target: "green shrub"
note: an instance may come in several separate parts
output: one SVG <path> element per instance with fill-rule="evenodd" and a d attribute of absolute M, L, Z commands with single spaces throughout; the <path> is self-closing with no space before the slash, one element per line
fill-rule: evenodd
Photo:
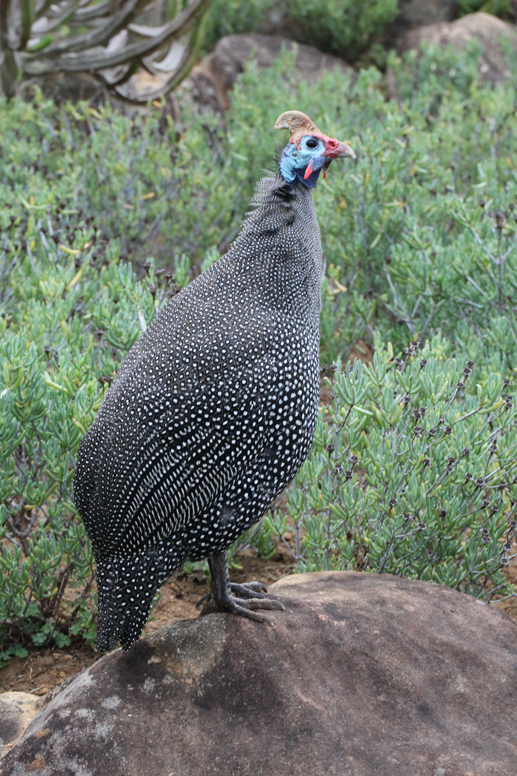
<path fill-rule="evenodd" d="M 349 0 L 285 0 L 279 6 L 270 0 L 251 0 L 227 2 L 223 0 L 214 0 L 208 13 L 207 28 L 204 44 L 205 50 L 210 51 L 222 35 L 257 32 L 265 23 L 269 12 L 274 8 L 279 10 L 297 40 L 353 62 L 377 40 L 386 26 L 395 18 L 398 8 L 398 0 L 364 0 L 360 3 Z"/>
<path fill-rule="evenodd" d="M 328 181 L 334 207 L 321 208 L 326 259 L 341 286 L 349 289 L 349 294 L 337 293 L 333 303 L 328 300 L 323 319 L 325 361 L 348 355 L 343 343 L 370 337 L 376 328 L 400 350 L 410 336 L 423 340 L 440 331 L 456 343 L 461 353 L 476 360 L 477 368 L 502 369 L 508 376 L 517 356 L 515 335 L 515 222 L 512 208 L 517 200 L 515 168 L 513 162 L 517 126 L 515 122 L 515 90 L 510 84 L 492 89 L 478 87 L 475 51 L 465 55 L 462 62 L 449 51 L 438 57 L 430 51 L 417 64 L 409 82 L 407 64 L 392 59 L 401 98 L 399 105 L 382 102 L 382 95 L 370 91 L 372 107 L 378 114 L 366 119 L 357 137 L 350 133 L 358 158 L 354 171 L 344 176 L 332 174 Z M 347 113 L 357 116 L 349 104 Z M 329 289 L 334 289 L 329 270 Z"/>
<path fill-rule="evenodd" d="M 460 15 L 464 15 L 479 12 L 485 12 L 499 17 L 506 18 L 514 16 L 514 12 L 511 0 L 459 0 L 459 7 Z"/>
<path fill-rule="evenodd" d="M 262 167 L 274 167 L 274 152 L 285 139 L 270 129 L 280 112 L 293 103 L 307 112 L 330 134 L 350 140 L 358 156 L 357 162 L 334 163 L 326 180 L 320 182 L 315 195 L 322 231 L 327 273 L 321 326 L 323 362 L 347 357 L 351 347 L 361 339 L 371 340 L 376 327 L 400 349 L 409 336 L 430 337 L 441 328 L 463 348 L 464 336 L 456 337 L 459 324 L 468 316 L 468 333 L 474 312 L 480 336 L 470 346 L 478 364 L 489 363 L 502 368 L 514 357 L 511 332 L 496 344 L 484 334 L 498 329 L 491 324 L 502 311 L 492 307 L 492 283 L 480 257 L 498 239 L 494 216 L 485 216 L 478 203 L 486 201 L 485 213 L 509 212 L 515 197 L 515 89 L 511 83 L 492 89 L 480 86 L 477 77 L 477 51 L 460 53 L 428 51 L 417 63 L 410 54 L 405 61 L 390 59 L 400 100 L 387 100 L 382 77 L 376 69 L 362 70 L 355 82 L 339 73 L 327 73 L 315 84 L 296 83 L 292 76 L 293 53 L 283 56 L 271 70 L 259 71 L 251 66 L 236 85 L 225 130 L 212 118 L 185 111 L 178 128 L 158 110 L 129 118 L 105 109 L 93 112 L 81 104 L 58 112 L 50 102 L 17 103 L 0 110 L 0 131 L 4 140 L 0 169 L 0 206 L 19 214 L 32 195 L 36 206 L 76 210 L 69 228 L 87 218 L 101 231 L 100 240 L 119 239 L 123 256 L 140 263 L 151 254 L 160 265 L 179 260 L 184 253 L 196 271 L 209 249 L 224 250 L 235 235 Z M 460 293 L 450 284 L 449 257 L 466 253 L 471 256 L 472 281 L 488 295 L 484 297 L 464 275 Z M 512 318 L 513 253 L 504 263 L 504 316 Z M 513 234 L 513 216 L 504 220 L 503 243 Z M 485 246 L 480 247 L 469 223 L 475 227 Z"/>
<path fill-rule="evenodd" d="M 364 570 L 438 582 L 487 600 L 497 593 L 512 595 L 512 586 L 506 582 L 502 570 L 508 563 L 508 553 L 515 534 L 517 498 L 517 416 L 514 399 L 500 375 L 494 373 L 477 385 L 474 396 L 467 395 L 464 385 L 472 380 L 472 363 L 449 358 L 449 346 L 438 338 L 418 353 L 416 342 L 411 342 L 403 357 L 394 358 L 391 343 L 385 351 L 378 347 L 372 365 L 365 367 L 358 360 L 343 369 L 337 364 L 331 405 L 320 414 L 313 451 L 289 491 L 287 510 L 296 525 L 298 570 Z M 268 528 L 282 536 L 287 528 L 287 518 L 267 517 Z"/>
<path fill-rule="evenodd" d="M 220 38 L 226 35 L 257 32 L 267 15 L 275 5 L 275 0 L 213 0 L 207 14 L 206 30 L 203 42 L 203 49 L 208 52 L 212 51 Z"/>
<path fill-rule="evenodd" d="M 360 4 L 353 0 L 289 0 L 289 8 L 301 31 L 300 41 L 353 62 L 375 42 L 386 26 L 395 18 L 398 8 L 398 0 L 364 0 Z"/>
<path fill-rule="evenodd" d="M 100 240 L 116 238 L 120 241 L 122 254 L 135 262 L 142 262 L 150 253 L 163 264 L 187 254 L 192 265 L 201 260 L 208 249 L 217 244 L 224 245 L 235 236 L 235 210 L 241 211 L 241 190 L 251 191 L 250 171 L 232 155 L 232 150 L 213 116 L 201 118 L 193 110 L 182 117 L 190 129 L 182 133 L 160 109 L 129 116 L 118 114 L 109 106 L 96 110 L 83 103 L 58 107 L 37 94 L 34 103 L 25 103 L 19 100 L 0 104 L 0 129 L 3 156 L 0 160 L 0 207 L 12 206 L 18 212 L 32 197 L 40 212 L 58 208 L 74 211 L 69 229 L 88 218 L 101 231 Z"/>

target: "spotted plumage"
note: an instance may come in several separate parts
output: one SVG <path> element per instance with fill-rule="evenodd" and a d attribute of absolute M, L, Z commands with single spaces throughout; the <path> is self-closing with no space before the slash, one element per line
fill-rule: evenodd
<path fill-rule="evenodd" d="M 99 606 L 97 643 L 102 651 L 113 647 L 119 639 L 126 650 L 138 638 L 148 616 L 154 594 L 184 560 L 211 559 L 213 597 L 219 606 L 256 619 L 266 619 L 252 610 L 277 605 L 259 593 L 259 585 L 237 586 L 240 598 L 232 598 L 223 552 L 240 534 L 260 519 L 278 493 L 289 484 L 310 451 L 317 416 L 319 387 L 319 334 L 321 251 L 319 228 L 309 187 L 297 175 L 292 181 L 280 174 L 265 177 L 259 182 L 252 212 L 229 251 L 165 306 L 126 356 L 91 428 L 81 442 L 74 481 L 74 498 L 91 539 L 97 564 Z"/>

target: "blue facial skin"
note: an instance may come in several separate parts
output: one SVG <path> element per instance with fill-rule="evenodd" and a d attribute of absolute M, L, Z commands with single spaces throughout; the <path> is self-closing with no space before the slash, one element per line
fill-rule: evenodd
<path fill-rule="evenodd" d="M 289 143 L 283 150 L 280 162 L 280 171 L 284 179 L 289 182 L 293 182 L 296 178 L 307 187 L 312 189 L 316 186 L 321 170 L 327 160 L 324 155 L 325 149 L 323 141 L 308 135 L 303 137 L 300 143 L 300 149 L 297 149 L 294 143 Z M 307 179 L 304 179 L 305 171 L 310 161 L 313 171 Z"/>

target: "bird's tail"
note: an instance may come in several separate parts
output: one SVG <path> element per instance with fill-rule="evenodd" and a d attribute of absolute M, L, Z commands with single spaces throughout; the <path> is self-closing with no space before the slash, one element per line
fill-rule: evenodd
<path fill-rule="evenodd" d="M 161 545 L 127 559 L 118 558 L 97 562 L 98 608 L 97 645 L 100 652 L 112 650 L 120 642 L 125 652 L 140 636 L 149 615 L 155 594 L 180 564 L 180 559 Z"/>

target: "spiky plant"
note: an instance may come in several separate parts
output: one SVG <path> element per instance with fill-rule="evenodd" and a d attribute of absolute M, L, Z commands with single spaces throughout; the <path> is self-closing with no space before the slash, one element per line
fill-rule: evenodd
<path fill-rule="evenodd" d="M 31 0 L 3 0 L 0 4 L 0 83 L 5 96 L 12 97 L 15 93 L 16 82 L 20 77 L 39 76 L 59 72 L 73 73 L 90 72 L 119 96 L 138 102 L 151 100 L 175 87 L 190 70 L 200 43 L 203 15 L 212 0 L 161 0 L 157 3 L 153 0 Z M 131 77 L 140 66 L 154 77 L 149 87 L 141 92 L 135 90 Z M 150 22 L 158 22 L 158 26 L 151 26 Z"/>

